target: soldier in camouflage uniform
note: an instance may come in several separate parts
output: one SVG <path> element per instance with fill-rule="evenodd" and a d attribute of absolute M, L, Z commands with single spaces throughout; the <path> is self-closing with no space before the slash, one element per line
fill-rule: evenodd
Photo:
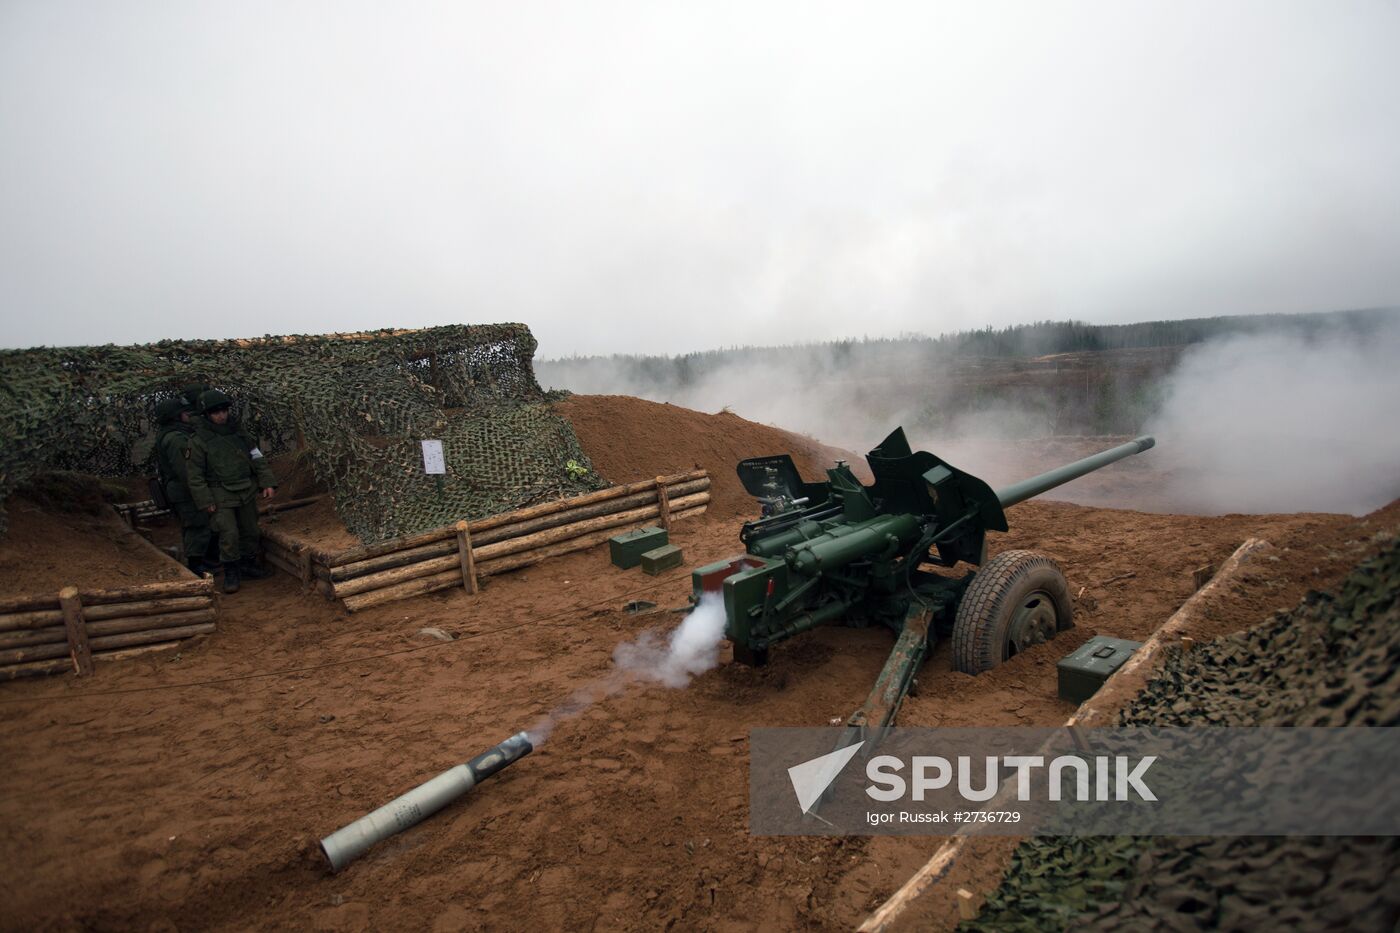
<path fill-rule="evenodd" d="M 257 495 L 270 500 L 275 494 L 276 480 L 262 453 L 250 435 L 233 424 L 230 413 L 232 399 L 218 390 L 207 390 L 201 394 L 201 417 L 196 424 L 196 433 L 188 448 L 188 475 L 190 488 L 195 505 L 209 513 L 212 530 L 219 536 L 219 550 L 224 572 L 224 593 L 237 592 L 243 577 L 254 579 L 269 576 L 254 561 L 259 540 L 257 520 Z"/>
<path fill-rule="evenodd" d="M 181 524 L 184 553 L 189 568 L 197 574 L 203 572 L 205 558 L 212 536 L 208 514 L 196 507 L 189 490 L 186 453 L 195 430 L 189 419 L 191 408 L 183 398 L 178 397 L 161 402 L 156 409 L 159 431 L 156 442 L 156 458 L 161 485 L 170 508 L 175 512 Z"/>

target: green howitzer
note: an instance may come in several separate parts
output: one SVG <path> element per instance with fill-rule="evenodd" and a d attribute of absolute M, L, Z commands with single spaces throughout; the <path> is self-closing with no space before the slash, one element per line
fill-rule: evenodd
<path fill-rule="evenodd" d="M 788 454 L 744 460 L 737 468 L 741 483 L 762 505 L 762 516 L 742 526 L 745 555 L 696 569 L 692 575 L 692 599 L 721 592 L 735 660 L 755 666 L 766 664 L 771 646 L 818 626 L 837 623 L 853 626 L 884 625 L 898 634 L 894 649 L 865 705 L 847 723 L 862 732 L 888 729 L 938 635 L 951 636 L 954 668 L 972 675 L 985 671 L 1072 626 L 1072 603 L 1065 577 L 1052 559 L 1030 551 L 1010 550 L 986 560 L 986 533 L 1008 530 L 1004 509 L 1155 445 L 1148 435 L 998 490 L 927 452 L 912 452 L 900 427 L 866 456 L 875 483 L 863 486 L 843 460 L 827 471 L 826 483 L 804 483 Z M 980 568 L 960 576 L 940 575 L 931 568 L 953 568 L 961 562 Z"/>

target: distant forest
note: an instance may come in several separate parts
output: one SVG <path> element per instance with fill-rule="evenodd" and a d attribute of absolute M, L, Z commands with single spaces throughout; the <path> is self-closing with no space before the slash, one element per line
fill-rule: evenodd
<path fill-rule="evenodd" d="M 649 355 L 578 356 L 535 362 L 541 385 L 586 394 L 626 394 L 711 412 L 727 406 L 746 417 L 854 445 L 868 422 L 898 422 L 934 437 L 991 425 L 1010 435 L 1139 433 L 1162 404 L 1171 372 L 1188 346 L 1231 336 L 1277 336 L 1308 341 L 1343 338 L 1349 342 L 1368 340 L 1400 322 L 1400 308 L 1285 315 L 1234 316 L 1110 325 L 1048 321 L 1002 328 L 990 327 L 931 337 L 920 334 L 768 347 L 735 347 L 671 356 Z"/>
<path fill-rule="evenodd" d="M 682 386 L 712 370 L 739 363 L 764 362 L 808 356 L 824 361 L 848 355 L 862 359 L 923 360 L 954 357 L 1023 358 L 1063 353 L 1161 347 L 1180 347 L 1223 336 L 1272 333 L 1309 339 L 1324 333 L 1349 332 L 1362 337 L 1386 323 L 1400 318 L 1400 307 L 1314 313 L 1231 316 L 1104 325 L 1073 321 L 1047 321 L 996 328 L 990 326 L 931 337 L 916 333 L 890 338 L 867 338 L 762 347 L 739 346 L 675 355 L 616 354 L 608 356 L 570 356 L 544 362 L 566 373 L 572 363 L 606 360 L 624 372 L 632 371 L 638 379 Z"/>

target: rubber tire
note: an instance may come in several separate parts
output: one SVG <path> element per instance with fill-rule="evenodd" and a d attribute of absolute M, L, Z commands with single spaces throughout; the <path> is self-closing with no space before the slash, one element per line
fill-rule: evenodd
<path fill-rule="evenodd" d="M 954 623 L 951 646 L 954 668 L 961 672 L 975 675 L 1001 664 L 1013 616 L 1024 598 L 1037 590 L 1043 590 L 1050 596 L 1056 610 L 1056 632 L 1072 627 L 1072 604 L 1066 579 L 1057 564 L 1048 557 L 1028 550 L 1010 550 L 997 555 L 978 571 L 959 604 Z"/>

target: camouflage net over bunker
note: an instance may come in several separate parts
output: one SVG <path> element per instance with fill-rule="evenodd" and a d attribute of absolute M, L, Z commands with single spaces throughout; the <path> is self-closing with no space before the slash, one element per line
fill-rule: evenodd
<path fill-rule="evenodd" d="M 551 411 L 532 369 L 536 340 L 524 324 L 446 326 L 417 330 L 218 341 L 165 341 L 154 345 L 51 348 L 0 351 L 0 532 L 4 528 L 3 499 L 33 474 L 56 468 L 116 477 L 153 471 L 154 407 L 189 383 L 202 382 L 235 398 L 235 414 L 270 454 L 300 450 L 332 493 L 347 529 L 369 542 L 515 508 L 546 498 L 575 494 L 603 486 L 568 423 Z M 447 475 L 425 476 L 420 440 L 442 439 Z"/>

